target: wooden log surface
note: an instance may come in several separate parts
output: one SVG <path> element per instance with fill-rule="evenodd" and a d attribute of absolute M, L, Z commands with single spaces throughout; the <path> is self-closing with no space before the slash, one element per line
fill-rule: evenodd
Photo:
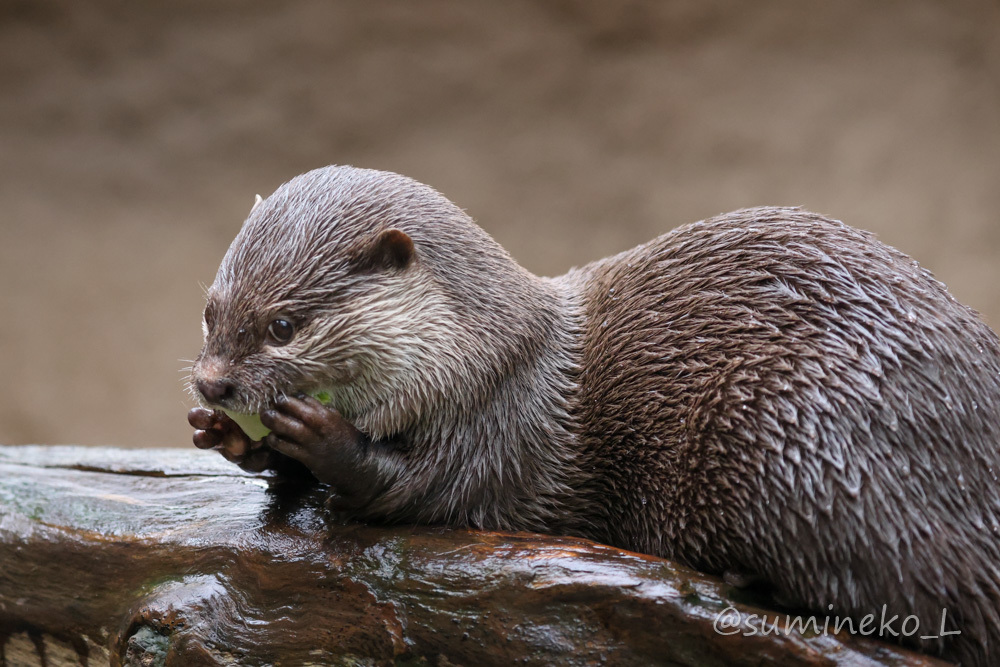
<path fill-rule="evenodd" d="M 242 472 L 213 453 L 190 450 L 126 450 L 65 447 L 0 447 L 0 665 L 352 665 L 592 665 L 941 665 L 939 661 L 870 639 L 806 631 L 747 636 L 756 626 L 747 617 L 771 613 L 747 603 L 746 593 L 676 564 L 578 539 L 410 526 L 369 526 L 335 520 L 324 512 L 322 490 Z M 719 613 L 732 606 L 744 619 L 736 634 L 719 634 L 715 622 Z"/>

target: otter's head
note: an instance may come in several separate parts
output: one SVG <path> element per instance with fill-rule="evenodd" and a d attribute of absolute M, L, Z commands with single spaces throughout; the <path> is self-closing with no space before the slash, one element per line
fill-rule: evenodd
<path fill-rule="evenodd" d="M 205 344 L 194 365 L 190 383 L 204 404 L 247 413 L 259 412 L 282 394 L 322 391 L 330 393 L 334 407 L 374 436 L 404 430 L 460 384 L 456 379 L 497 367 L 498 344 L 484 345 L 483 340 L 503 336 L 503 312 L 519 300 L 517 288 L 505 289 L 501 278 L 494 286 L 482 284 L 502 274 L 527 274 L 463 212 L 431 188 L 396 174 L 343 167 L 329 167 L 306 173 L 284 184 L 268 199 L 257 202 L 226 255 L 208 292 L 204 318 Z"/>

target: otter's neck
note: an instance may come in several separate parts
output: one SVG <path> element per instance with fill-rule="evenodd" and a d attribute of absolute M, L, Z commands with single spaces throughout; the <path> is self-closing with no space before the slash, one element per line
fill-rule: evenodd
<path fill-rule="evenodd" d="M 462 358 L 446 373 L 448 382 L 427 414 L 403 435 L 408 450 L 396 470 L 399 479 L 394 486 L 407 492 L 387 495 L 392 507 L 382 507 L 392 515 L 424 521 L 456 523 L 491 529 L 551 530 L 562 526 L 582 475 L 577 466 L 579 437 L 574 415 L 581 355 L 580 345 L 583 314 L 578 292 L 564 281 L 539 278 L 522 271 L 503 302 L 491 308 L 483 296 L 463 314 L 463 330 L 454 332 Z"/>

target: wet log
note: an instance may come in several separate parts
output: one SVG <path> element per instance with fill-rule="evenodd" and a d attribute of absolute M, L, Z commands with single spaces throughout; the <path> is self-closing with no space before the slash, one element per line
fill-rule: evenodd
<path fill-rule="evenodd" d="M 0 447 L 0 665 L 334 665 L 585 665 L 934 665 L 942 662 L 870 639 L 808 631 L 746 636 L 756 628 L 750 616 L 771 613 L 747 603 L 743 593 L 718 580 L 665 561 L 578 539 L 423 527 L 369 526 L 335 520 L 323 512 L 323 490 L 242 472 L 215 455 L 193 450 L 124 450 L 63 447 Z M 716 617 L 728 608 L 740 611 L 743 619 L 738 627 L 717 633 Z"/>

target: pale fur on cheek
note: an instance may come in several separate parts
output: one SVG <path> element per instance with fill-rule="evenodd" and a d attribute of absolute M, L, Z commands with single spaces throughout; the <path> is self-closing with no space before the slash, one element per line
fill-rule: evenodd
<path fill-rule="evenodd" d="M 456 337 L 440 335 L 442 331 L 458 331 L 459 325 L 441 295 L 424 281 L 398 279 L 389 281 L 379 289 L 352 297 L 350 312 L 321 319 L 313 323 L 301 342 L 280 349 L 281 360 L 298 365 L 302 373 L 331 393 L 334 405 L 361 428 L 376 437 L 400 431 L 418 419 L 448 390 L 444 380 L 451 374 L 446 366 L 463 356 L 455 346 Z"/>

